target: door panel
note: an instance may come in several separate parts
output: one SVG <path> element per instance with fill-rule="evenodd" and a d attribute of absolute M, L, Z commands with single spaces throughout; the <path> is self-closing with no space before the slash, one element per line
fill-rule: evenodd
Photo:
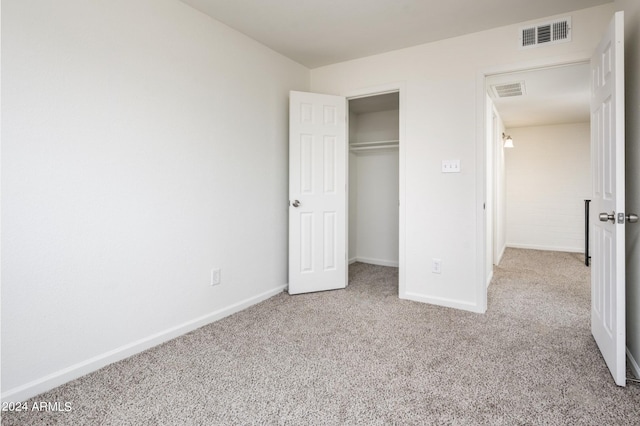
<path fill-rule="evenodd" d="M 342 97 L 300 92 L 290 92 L 290 174 L 289 241 L 289 293 L 294 294 L 344 288 L 347 282 L 346 247 L 346 178 L 347 174 L 346 117 L 346 99 Z"/>
<path fill-rule="evenodd" d="M 592 80 L 591 119 L 593 198 L 592 205 L 596 213 L 593 217 L 592 227 L 594 239 L 594 251 L 592 255 L 592 292 L 591 327 L 594 338 L 616 383 L 621 386 L 626 385 L 625 344 L 625 212 L 624 103 L 624 61 L 623 12 L 617 12 L 591 61 Z"/>

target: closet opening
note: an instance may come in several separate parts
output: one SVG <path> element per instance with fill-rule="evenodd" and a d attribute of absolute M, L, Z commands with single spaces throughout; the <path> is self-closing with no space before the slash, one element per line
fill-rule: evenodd
<path fill-rule="evenodd" d="M 361 264 L 358 270 L 373 265 L 398 268 L 399 264 L 399 208 L 400 168 L 399 146 L 400 134 L 400 112 L 399 91 L 348 99 L 348 143 L 349 147 L 348 178 L 348 259 L 350 267 L 357 262 Z"/>

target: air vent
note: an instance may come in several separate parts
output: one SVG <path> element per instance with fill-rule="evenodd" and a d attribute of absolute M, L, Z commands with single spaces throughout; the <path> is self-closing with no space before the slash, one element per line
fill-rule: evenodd
<path fill-rule="evenodd" d="M 551 25 L 543 25 L 537 27 L 537 42 L 538 44 L 547 43 L 551 41 L 552 41 L 551 34 Z"/>
<path fill-rule="evenodd" d="M 549 22 L 541 23 L 532 26 L 524 27 L 520 29 L 519 48 L 529 48 L 561 43 L 567 42 L 571 41 L 571 16 Z"/>
<path fill-rule="evenodd" d="M 564 20 L 553 23 L 552 28 L 553 26 L 553 40 L 565 40 L 570 39 L 570 26 L 568 20 Z"/>
<path fill-rule="evenodd" d="M 502 98 L 520 96 L 526 94 L 524 81 L 518 81 L 520 82 L 515 82 L 499 84 L 491 86 L 495 98 Z"/>
<path fill-rule="evenodd" d="M 536 44 L 536 29 L 537 28 L 533 27 L 531 28 L 527 28 L 522 30 L 521 41 L 522 48 L 523 47 L 531 46 Z"/>

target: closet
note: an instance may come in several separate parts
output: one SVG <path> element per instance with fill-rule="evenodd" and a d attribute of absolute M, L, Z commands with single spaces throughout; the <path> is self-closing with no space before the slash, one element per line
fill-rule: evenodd
<path fill-rule="evenodd" d="M 399 250 L 399 94 L 395 92 L 349 100 L 349 239 L 348 256 L 350 264 L 355 261 L 386 266 L 398 266 Z"/>

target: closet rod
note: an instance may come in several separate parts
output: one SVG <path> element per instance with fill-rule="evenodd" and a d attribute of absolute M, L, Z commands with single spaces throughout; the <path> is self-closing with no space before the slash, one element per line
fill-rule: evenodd
<path fill-rule="evenodd" d="M 349 149 L 352 151 L 372 150 L 379 149 L 398 148 L 397 144 L 391 144 L 387 145 L 368 146 L 360 147 L 353 147 Z"/>
<path fill-rule="evenodd" d="M 350 146 L 355 147 L 377 145 L 378 145 L 398 144 L 400 140 L 385 140 L 387 141 L 382 141 L 364 142 L 350 143 Z"/>

